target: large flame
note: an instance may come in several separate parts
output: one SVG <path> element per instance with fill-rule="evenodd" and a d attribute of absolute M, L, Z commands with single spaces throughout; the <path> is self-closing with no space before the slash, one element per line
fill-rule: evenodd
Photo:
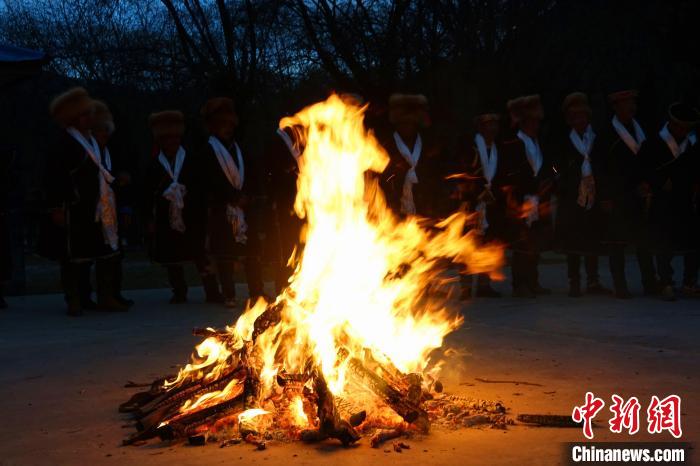
<path fill-rule="evenodd" d="M 306 222 L 304 243 L 288 286 L 275 301 L 282 308 L 281 320 L 256 337 L 254 344 L 262 383 L 261 401 L 272 395 L 279 374 L 303 374 L 311 367 L 320 368 L 333 394 L 344 397 L 357 396 L 347 376 L 348 360 L 379 361 L 384 368 L 392 368 L 401 373 L 418 373 L 426 376 L 436 368 L 430 354 L 442 346 L 444 337 L 462 323 L 462 316 L 450 312 L 445 305 L 448 279 L 443 272 L 446 259 L 464 265 L 470 273 L 488 272 L 495 276 L 504 258 L 500 247 L 478 245 L 476 233 L 464 233 L 468 215 L 460 212 L 434 225 L 417 217 L 399 218 L 388 208 L 376 178 L 388 164 L 389 158 L 374 136 L 365 129 L 363 122 L 365 108 L 332 94 L 326 101 L 315 104 L 280 122 L 281 127 L 301 128 L 304 151 L 299 160 L 300 170 L 295 210 Z M 240 348 L 251 339 L 255 319 L 265 311 L 266 304 L 260 301 L 242 315 L 234 326 L 227 329 L 231 336 L 226 343 L 211 337 L 197 348 L 197 357 L 167 385 L 172 386 L 194 378 L 217 377 L 234 364 L 229 347 Z M 214 398 L 237 392 L 236 382 L 219 393 L 203 395 L 200 399 L 190 400 L 182 407 L 183 411 L 209 405 Z M 288 404 L 296 425 L 308 423 L 301 398 L 291 396 Z"/>

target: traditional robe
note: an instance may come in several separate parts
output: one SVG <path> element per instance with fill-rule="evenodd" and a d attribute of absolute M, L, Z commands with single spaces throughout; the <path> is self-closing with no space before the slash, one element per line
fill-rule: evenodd
<path fill-rule="evenodd" d="M 415 174 L 418 182 L 412 185 L 412 196 L 416 214 L 420 216 L 435 218 L 443 217 L 450 212 L 450 186 L 445 180 L 451 170 L 443 148 L 425 133 L 421 134 L 422 150 L 415 168 Z M 380 185 L 384 192 L 389 206 L 398 214 L 402 214 L 402 201 L 406 179 L 411 167 L 399 150 L 392 133 L 381 141 L 390 158 L 390 162 L 380 177 Z M 408 150 L 414 150 L 410 146 Z"/>
<path fill-rule="evenodd" d="M 65 227 L 59 227 L 48 221 L 43 226 L 38 248 L 43 255 L 56 260 L 68 260 L 78 262 L 113 256 L 119 253 L 106 244 L 101 222 L 96 219 L 96 211 L 100 196 L 100 181 L 98 177 L 98 168 L 81 144 L 66 132 L 61 131 L 50 155 L 47 170 L 46 196 L 48 208 L 65 208 Z"/>
<path fill-rule="evenodd" d="M 185 187 L 186 193 L 183 198 L 184 206 L 181 213 L 185 231 L 178 231 L 173 225 L 170 217 L 171 201 L 163 196 L 174 181 L 157 156 L 152 160 L 144 180 L 143 210 L 146 223 L 153 222 L 155 226 L 155 230 L 149 242 L 149 254 L 153 261 L 162 264 L 173 264 L 182 263 L 194 260 L 197 252 L 196 241 L 200 240 L 202 227 L 201 219 L 205 218 L 200 214 L 203 208 L 200 201 L 201 196 L 199 182 L 194 161 L 195 155 L 186 153 L 177 182 Z M 168 160 L 173 173 L 175 161 Z"/>
<path fill-rule="evenodd" d="M 237 190 L 231 183 L 223 170 L 211 145 L 207 143 L 203 147 L 198 155 L 201 166 L 200 174 L 208 212 L 207 229 L 209 245 L 209 251 L 213 256 L 223 259 L 231 259 L 248 254 L 252 250 L 259 252 L 260 244 L 257 238 L 260 223 L 258 207 L 256 201 L 260 194 L 258 167 L 254 163 L 245 150 L 242 150 L 244 173 L 243 187 Z M 229 206 L 239 207 L 243 210 L 247 227 L 247 241 L 243 243 L 237 242 L 227 211 Z M 236 165 L 238 165 L 235 147 L 227 147 Z"/>
<path fill-rule="evenodd" d="M 586 202 L 581 198 L 582 180 L 590 171 L 596 187 L 601 164 L 605 156 L 605 149 L 604 142 L 596 135 L 590 148 L 588 164 L 571 139 L 568 131 L 566 137 L 562 142 L 555 163 L 557 174 L 557 211 L 555 227 L 555 244 L 557 249 L 569 254 L 599 254 L 601 237 L 604 224 L 598 201 L 594 200 L 592 205 L 580 205 Z"/>
<path fill-rule="evenodd" d="M 648 236 L 645 232 L 648 219 L 648 204 L 646 199 L 641 197 L 639 193 L 639 187 L 642 180 L 643 167 L 639 157 L 625 142 L 611 126 L 600 136 L 604 141 L 605 154 L 602 156 L 596 176 L 596 187 L 598 202 L 602 204 L 611 205 L 611 210 L 604 210 L 607 226 L 603 239 L 604 243 L 617 244 L 633 244 L 644 246 L 648 244 Z"/>
<path fill-rule="evenodd" d="M 508 236 L 515 250 L 530 252 L 546 250 L 551 247 L 552 233 L 551 198 L 554 187 L 554 173 L 553 164 L 548 151 L 542 151 L 542 161 L 536 174 L 527 156 L 524 143 L 516 137 L 503 142 L 502 154 L 499 158 L 503 165 L 503 184 L 506 195 L 507 212 L 509 228 Z M 523 206 L 526 200 L 534 196 L 537 200 L 537 219 L 528 224 L 528 219 L 523 216 Z"/>
<path fill-rule="evenodd" d="M 504 239 L 506 203 L 506 194 L 504 190 L 505 175 L 504 170 L 505 165 L 502 160 L 502 144 L 498 142 L 494 143 L 496 147 L 496 154 L 495 171 L 489 182 L 486 175 L 489 169 L 485 168 L 479 151 L 473 137 L 469 137 L 457 147 L 456 168 L 457 173 L 465 175 L 464 179 L 460 180 L 459 195 L 460 200 L 470 212 L 478 211 L 483 208 L 486 213 L 485 218 L 487 223 L 482 222 L 481 227 L 485 227 L 484 233 L 485 239 Z"/>
<path fill-rule="evenodd" d="M 0 146 L 0 282 L 10 280 L 11 276 L 12 263 L 11 258 L 10 231 L 9 233 L 10 224 L 8 217 L 8 207 L 11 182 L 11 175 L 10 171 L 12 162 L 12 153 L 9 147 Z"/>
<path fill-rule="evenodd" d="M 272 214 L 265 219 L 267 225 L 266 229 L 269 233 L 268 237 L 275 240 L 276 248 L 274 244 L 269 249 L 275 253 L 270 255 L 270 259 L 286 264 L 295 247 L 300 241 L 300 234 L 303 222 L 294 211 L 294 206 L 297 190 L 297 179 L 299 172 L 297 158 L 300 154 L 297 148 L 290 148 L 287 142 L 279 134 L 275 134 L 270 142 L 265 156 L 266 176 L 266 192 L 275 208 Z M 288 137 L 292 140 L 289 132 L 284 132 Z"/>
<path fill-rule="evenodd" d="M 686 253 L 697 250 L 697 228 L 694 201 L 693 180 L 696 176 L 694 154 L 690 144 L 680 148 L 675 155 L 671 150 L 665 140 L 655 133 L 643 144 L 639 154 L 644 170 L 642 178 L 651 185 L 652 195 L 649 216 L 649 230 L 652 250 L 662 253 Z M 681 145 L 680 141 L 676 144 Z"/>

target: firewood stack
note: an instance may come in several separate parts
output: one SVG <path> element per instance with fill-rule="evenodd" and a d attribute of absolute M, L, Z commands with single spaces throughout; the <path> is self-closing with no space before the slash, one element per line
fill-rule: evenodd
<path fill-rule="evenodd" d="M 341 349 L 338 354 L 338 361 L 347 363 L 347 382 L 375 399 L 375 405 L 396 414 L 389 416 L 372 417 L 373 409 L 358 409 L 350 403 L 339 402 L 331 391 L 320 367 L 309 363 L 301 374 L 290 374 L 280 371 L 274 381 L 276 386 L 267 399 L 261 399 L 261 376 L 262 363 L 256 355 L 256 340 L 268 328 L 280 322 L 281 305 L 270 305 L 255 321 L 252 341 L 236 348 L 229 344 L 230 333 L 226 330 L 194 329 L 194 335 L 217 339 L 228 346 L 230 353 L 225 370 L 207 372 L 204 368 L 197 377 L 185 379 L 176 384 L 165 383 L 172 378 L 159 378 L 153 382 L 148 390 L 135 394 L 119 407 L 119 411 L 134 416 L 137 432 L 124 441 L 125 445 L 141 443 L 156 437 L 165 440 L 188 439 L 194 444 L 204 443 L 207 438 L 228 442 L 238 439 L 261 446 L 263 435 L 308 442 L 336 439 L 346 446 L 356 443 L 363 433 L 369 433 L 382 428 L 402 433 L 407 432 L 427 433 L 430 427 L 429 415 L 421 405 L 434 396 L 422 388 L 423 380 L 421 374 L 404 374 L 390 364 L 377 362 L 368 349 L 363 358 L 349 355 L 348 351 Z M 304 427 L 290 423 L 289 405 L 296 398 L 301 398 L 308 425 Z M 264 429 L 256 427 L 255 422 L 242 425 L 241 414 L 257 410 L 268 420 Z"/>

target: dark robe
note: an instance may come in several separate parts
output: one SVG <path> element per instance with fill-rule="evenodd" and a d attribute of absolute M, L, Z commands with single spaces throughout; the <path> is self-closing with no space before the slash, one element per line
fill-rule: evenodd
<path fill-rule="evenodd" d="M 584 159 L 572 143 L 567 132 L 565 139 L 560 146 L 555 162 L 555 166 L 557 173 L 557 209 L 555 223 L 555 248 L 567 254 L 600 254 L 600 245 L 604 223 L 597 196 L 592 208 L 587 210 L 578 204 L 579 187 L 582 179 L 581 168 Z M 591 152 L 589 156 L 592 168 L 593 175 L 597 188 L 599 167 L 605 156 L 605 146 L 600 137 L 596 135 Z"/>
<path fill-rule="evenodd" d="M 606 152 L 602 156 L 596 176 L 596 200 L 601 206 L 607 227 L 602 238 L 605 243 L 616 245 L 633 244 L 640 246 L 648 245 L 648 236 L 646 232 L 648 220 L 648 208 L 647 201 L 639 194 L 639 188 L 642 178 L 643 167 L 637 154 L 630 150 L 611 125 L 607 131 L 600 136 Z"/>
<path fill-rule="evenodd" d="M 638 155 L 644 168 L 642 179 L 651 185 L 652 197 L 649 214 L 649 231 L 652 251 L 663 253 L 687 253 L 697 249 L 697 230 L 695 208 L 693 201 L 693 178 L 697 175 L 694 171 L 695 166 L 694 153 L 690 146 L 676 158 L 666 143 L 656 132 L 644 142 Z"/>
<path fill-rule="evenodd" d="M 502 144 L 497 141 L 496 146 L 498 154 L 498 161 L 495 175 L 491 181 L 491 187 L 488 189 L 480 156 L 472 135 L 464 138 L 457 148 L 455 171 L 466 177 L 459 181 L 459 199 L 469 212 L 474 212 L 482 199 L 486 201 L 486 219 L 488 223 L 484 239 L 488 241 L 495 239 L 505 241 L 506 200 L 504 164 L 502 160 Z"/>
<path fill-rule="evenodd" d="M 443 147 L 435 141 L 427 133 L 421 133 L 422 143 L 422 151 L 415 170 L 419 182 L 413 185 L 413 198 L 417 215 L 430 218 L 440 218 L 448 215 L 451 209 L 450 194 L 450 185 L 444 181 L 450 173 L 450 165 Z M 392 133 L 380 141 L 390 157 L 390 162 L 380 177 L 380 186 L 384 192 L 389 206 L 396 214 L 401 215 L 401 202 L 404 180 L 410 166 L 398 149 Z M 414 147 L 409 147 L 410 151 Z"/>
<path fill-rule="evenodd" d="M 184 198 L 184 207 L 182 213 L 186 231 L 180 232 L 171 228 L 169 215 L 170 201 L 163 197 L 163 193 L 172 184 L 172 179 L 156 156 L 152 161 L 144 178 L 143 212 L 147 224 L 152 222 L 156 228 L 148 242 L 149 255 L 153 261 L 162 264 L 173 264 L 186 262 L 194 260 L 196 255 L 196 241 L 200 238 L 202 226 L 200 221 L 201 215 L 200 189 L 197 182 L 196 165 L 194 161 L 195 154 L 186 153 L 185 159 L 179 177 L 178 182 L 186 187 L 186 194 Z M 170 165 L 174 172 L 174 159 Z"/>
<path fill-rule="evenodd" d="M 502 156 L 499 152 L 499 163 L 503 163 L 501 183 L 506 197 L 508 229 L 507 236 L 511 243 L 514 250 L 529 252 L 535 252 L 550 249 L 553 234 L 551 210 L 551 198 L 554 187 L 554 174 L 553 165 L 549 150 L 542 148 L 543 156 L 542 165 L 536 177 L 526 156 L 524 144 L 519 138 L 515 137 L 505 141 L 502 145 Z M 523 216 L 523 204 L 527 195 L 537 195 L 539 199 L 539 219 L 535 221 L 528 227 Z"/>
<path fill-rule="evenodd" d="M 294 204 L 297 192 L 297 180 L 299 169 L 297 162 L 281 137 L 275 133 L 267 149 L 265 159 L 266 172 L 265 183 L 265 191 L 273 205 L 271 213 L 265 220 L 267 224 L 266 229 L 271 243 L 269 250 L 275 252 L 268 258 L 286 264 L 294 249 L 300 242 L 300 236 L 303 220 L 298 217 L 294 211 Z"/>
<path fill-rule="evenodd" d="M 10 280 L 11 276 L 12 264 L 10 237 L 9 206 L 9 201 L 10 187 L 12 183 L 11 176 L 11 167 L 13 159 L 13 153 L 9 148 L 0 146 L 0 282 Z M 0 296 L 2 291 L 0 288 Z"/>
<path fill-rule="evenodd" d="M 47 208 L 65 208 L 65 227 L 57 226 L 47 219 L 43 226 L 38 247 L 43 255 L 56 260 L 85 261 L 111 256 L 117 254 L 105 242 L 100 221 L 95 219 L 96 208 L 99 200 L 99 189 L 98 168 L 86 152 L 82 145 L 66 132 L 61 131 L 48 156 L 46 191 Z"/>
<path fill-rule="evenodd" d="M 210 144 L 206 143 L 198 154 L 198 159 L 201 164 L 200 177 L 208 210 L 207 229 L 209 245 L 209 253 L 219 259 L 231 259 L 247 255 L 252 252 L 258 255 L 261 246 L 258 237 L 260 222 L 259 214 L 260 180 L 258 173 L 258 167 L 254 162 L 245 149 L 241 148 L 244 167 L 244 180 L 242 189 L 238 190 L 232 186 L 221 167 L 214 151 Z M 246 244 L 236 243 L 232 228 L 227 218 L 226 211 L 228 204 L 242 208 L 248 228 Z M 235 163 L 238 164 L 235 147 L 227 147 Z"/>

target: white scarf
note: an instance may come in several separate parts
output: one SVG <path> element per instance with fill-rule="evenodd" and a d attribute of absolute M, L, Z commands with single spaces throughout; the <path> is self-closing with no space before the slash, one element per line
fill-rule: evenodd
<path fill-rule="evenodd" d="M 520 140 L 522 140 L 525 146 L 525 150 L 528 161 L 533 171 L 533 176 L 537 176 L 543 163 L 543 155 L 537 139 L 533 139 L 522 131 L 518 131 L 517 136 Z"/>
<path fill-rule="evenodd" d="M 690 138 L 687 136 L 679 145 L 673 136 L 668 129 L 668 124 L 667 122 L 659 133 L 659 135 L 665 142 L 672 154 L 675 159 L 684 152 L 687 148 L 690 142 Z"/>
<path fill-rule="evenodd" d="M 481 134 L 477 133 L 475 136 L 475 143 L 479 154 L 483 172 L 483 175 L 487 182 L 486 187 L 490 188 L 497 169 L 498 161 L 498 154 L 495 142 L 491 145 L 490 151 L 486 146 L 485 140 Z"/>
<path fill-rule="evenodd" d="M 533 171 L 533 176 L 537 176 L 543 163 L 543 155 L 541 149 L 537 140 L 530 137 L 522 131 L 518 131 L 517 136 L 524 143 L 526 155 L 529 163 Z M 539 195 L 525 195 L 524 198 L 525 202 L 530 204 L 531 207 L 526 218 L 526 223 L 528 227 L 531 227 L 533 223 L 539 219 Z"/>
<path fill-rule="evenodd" d="M 624 125 L 619 120 L 615 114 L 612 120 L 612 124 L 618 135 L 632 152 L 637 155 L 642 144 L 646 139 L 645 133 L 635 119 L 632 120 L 635 135 L 633 137 Z"/>
<path fill-rule="evenodd" d="M 210 136 L 208 142 L 212 147 L 222 170 L 233 187 L 240 191 L 243 187 L 245 170 L 240 147 L 234 142 L 238 164 L 238 168 L 235 164 L 231 155 L 225 146 L 214 136 Z M 226 211 L 227 219 L 232 228 L 234 237 L 236 242 L 244 244 L 247 242 L 247 225 L 243 210 L 238 206 L 234 206 L 229 204 Z"/>
<path fill-rule="evenodd" d="M 172 181 L 166 190 L 162 194 L 164 198 L 170 201 L 169 210 L 169 224 L 172 229 L 181 233 L 185 232 L 186 228 L 182 214 L 184 206 L 184 198 L 187 192 L 185 185 L 179 183 L 179 176 L 185 160 L 186 152 L 180 145 L 175 156 L 175 160 L 174 171 L 171 165 L 165 154 L 161 151 L 158 157 L 160 163 L 170 177 Z"/>
<path fill-rule="evenodd" d="M 581 138 L 576 130 L 572 129 L 569 135 L 570 140 L 577 151 L 582 155 L 584 159 L 581 166 L 581 176 L 584 178 L 593 174 L 590 158 L 590 154 L 595 140 L 596 135 L 589 124 Z"/>
<path fill-rule="evenodd" d="M 498 155 L 496 143 L 492 143 L 490 150 L 486 147 L 486 141 L 481 134 L 477 133 L 474 138 L 482 167 L 483 176 L 486 180 L 486 189 L 490 190 L 493 178 L 496 172 L 498 163 Z M 476 210 L 479 216 L 478 230 L 483 233 L 488 229 L 489 225 L 486 215 L 486 203 L 482 201 L 476 206 Z"/>
<path fill-rule="evenodd" d="M 281 137 L 294 159 L 297 163 L 300 156 L 300 150 L 296 147 L 287 133 L 283 129 L 277 128 L 277 134 Z"/>
<path fill-rule="evenodd" d="M 98 168 L 98 176 L 100 195 L 96 208 L 95 217 L 95 221 L 101 222 L 104 239 L 105 244 L 109 246 L 115 252 L 118 248 L 119 241 L 116 208 L 116 201 L 114 193 L 110 185 L 115 180 L 110 172 L 111 168 L 111 159 L 108 148 L 105 148 L 105 163 L 106 167 L 102 164 L 99 147 L 95 139 L 91 136 L 89 142 L 76 128 L 70 127 L 66 130 L 75 140 L 79 142 L 89 156 Z"/>
<path fill-rule="evenodd" d="M 393 135 L 396 146 L 400 153 L 409 165 L 409 169 L 405 176 L 402 193 L 401 202 L 401 213 L 408 215 L 414 215 L 416 211 L 413 195 L 413 185 L 418 183 L 418 178 L 415 169 L 420 158 L 422 150 L 422 140 L 420 134 L 417 135 L 414 146 L 411 152 L 398 133 L 394 131 Z"/>

